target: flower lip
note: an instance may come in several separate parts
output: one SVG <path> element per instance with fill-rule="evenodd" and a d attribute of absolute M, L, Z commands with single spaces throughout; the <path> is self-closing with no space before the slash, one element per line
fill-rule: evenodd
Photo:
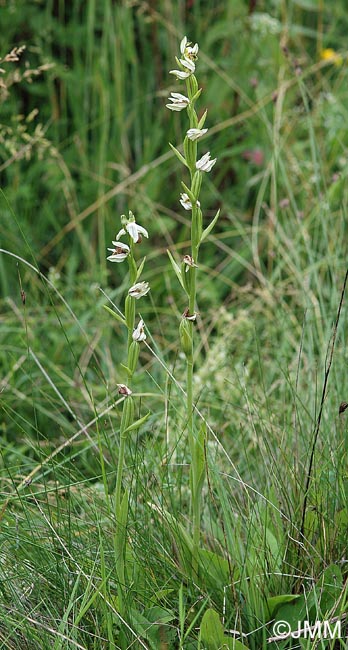
<path fill-rule="evenodd" d="M 147 282 L 139 282 L 134 285 L 128 290 L 128 294 L 132 297 L 138 299 L 144 296 L 149 292 L 150 288 L 149 283 Z"/>
<path fill-rule="evenodd" d="M 210 153 L 211 152 L 207 152 L 207 153 L 203 155 L 201 159 L 199 159 L 196 163 L 196 169 L 203 171 L 210 172 L 212 168 L 215 164 L 217 160 L 216 158 L 211 160 Z"/>
<path fill-rule="evenodd" d="M 115 248 L 108 248 L 108 249 L 112 254 L 106 258 L 108 259 L 108 260 L 112 262 L 122 262 L 128 255 L 130 251 L 130 249 L 128 245 L 121 242 L 116 241 L 112 241 L 113 244 Z"/>

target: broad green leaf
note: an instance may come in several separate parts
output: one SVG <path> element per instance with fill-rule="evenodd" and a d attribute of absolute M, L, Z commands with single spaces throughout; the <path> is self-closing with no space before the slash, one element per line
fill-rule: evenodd
<path fill-rule="evenodd" d="M 218 584 L 222 587 L 230 583 L 231 582 L 230 567 L 228 560 L 220 555 L 210 550 L 201 548 L 199 551 L 199 566 L 203 575 L 205 580 L 208 582 L 210 578 L 215 589 Z"/>
<path fill-rule="evenodd" d="M 267 527 L 265 531 L 265 538 L 267 545 L 269 551 L 272 557 L 272 561 L 273 565 L 277 570 L 281 571 L 281 550 L 278 541 L 272 531 Z"/>
<path fill-rule="evenodd" d="M 159 623 L 163 624 L 168 623 L 175 619 L 176 614 L 172 611 L 159 606 L 153 606 L 144 612 L 146 617 L 150 622 L 159 624 Z"/>
<path fill-rule="evenodd" d="M 320 587 L 320 593 L 318 598 L 321 612 L 324 617 L 334 607 L 342 592 L 343 580 L 341 569 L 337 565 L 333 564 L 326 568 L 318 582 L 318 586 Z"/>
<path fill-rule="evenodd" d="M 208 609 L 203 616 L 200 628 L 200 639 L 204 646 L 209 650 L 219 650 L 221 646 L 224 642 L 224 629 L 220 620 L 218 613 L 213 609 Z"/>
<path fill-rule="evenodd" d="M 273 618 L 277 611 L 280 606 L 287 603 L 291 603 L 300 598 L 300 595 L 288 594 L 284 594 L 286 595 L 281 595 L 268 598 L 266 601 L 266 605 L 268 609 L 269 618 Z"/>
<path fill-rule="evenodd" d="M 202 620 L 200 630 L 200 640 L 205 650 L 247 650 L 246 646 L 236 639 L 229 637 L 224 634 L 224 629 L 217 612 L 213 609 L 208 609 L 205 613 Z"/>
<path fill-rule="evenodd" d="M 303 621 L 307 615 L 308 612 L 307 607 L 308 601 L 308 597 L 300 596 L 297 600 L 291 603 L 289 602 L 279 606 L 275 616 L 275 622 L 280 621 L 286 621 L 290 626 L 293 631 L 298 629 L 299 623 Z"/>

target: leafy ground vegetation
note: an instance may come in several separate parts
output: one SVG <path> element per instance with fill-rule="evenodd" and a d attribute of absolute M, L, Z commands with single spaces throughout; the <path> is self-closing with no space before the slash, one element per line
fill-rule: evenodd
<path fill-rule="evenodd" d="M 348 97 L 347 12 L 345 0 L 190 0 L 149 2 L 138 0 L 10 0 L 1 3 L 1 60 L 0 398 L 1 455 L 0 460 L 0 647 L 9 650 L 110 650 L 136 648 L 175 650 L 346 648 L 348 495 L 347 490 L 347 250 Z M 192 538 L 190 452 L 187 427 L 185 358 L 180 347 L 178 328 L 186 303 L 166 250 L 178 261 L 189 252 L 190 216 L 180 205 L 180 164 L 167 142 L 183 143 L 183 119 L 164 108 L 170 94 L 184 89 L 171 74 L 183 35 L 199 45 L 199 80 L 210 126 L 203 143 L 218 160 L 202 186 L 205 226 L 220 208 L 220 219 L 202 248 L 198 273 L 193 392 L 196 419 L 204 425 L 201 461 L 204 465 L 199 548 L 195 550 Z M 141 279 L 152 286 L 140 309 L 146 332 L 133 385 L 137 420 L 145 420 L 128 433 L 124 451 L 122 483 L 128 509 L 125 523 L 114 504 L 124 398 L 117 385 L 127 383 L 125 329 L 102 306 L 121 307 L 129 285 L 127 265 L 106 262 L 107 248 L 131 209 L 150 235 L 141 242 L 146 261 Z M 120 556 L 125 583 L 120 584 Z"/>

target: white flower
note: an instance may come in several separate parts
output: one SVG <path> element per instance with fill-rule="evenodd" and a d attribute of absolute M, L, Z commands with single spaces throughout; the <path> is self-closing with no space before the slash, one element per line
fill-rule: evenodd
<path fill-rule="evenodd" d="M 133 393 L 132 392 L 125 384 L 117 384 L 118 389 L 118 393 L 121 395 L 129 396 Z"/>
<path fill-rule="evenodd" d="M 139 282 L 134 285 L 129 289 L 128 294 L 132 297 L 138 299 L 146 295 L 150 289 L 148 282 Z"/>
<path fill-rule="evenodd" d="M 185 272 L 189 272 L 188 271 L 190 267 L 194 267 L 198 268 L 198 265 L 195 263 L 193 258 L 190 255 L 186 255 L 183 257 L 183 261 L 185 265 Z"/>
<path fill-rule="evenodd" d="M 190 72 L 186 72 L 179 70 L 172 70 L 168 73 L 175 75 L 177 79 L 182 80 L 183 80 L 189 77 L 191 73 Z"/>
<path fill-rule="evenodd" d="M 145 228 L 139 225 L 134 221 L 129 221 L 125 226 L 125 227 L 120 230 L 116 236 L 116 241 L 122 236 L 128 233 L 134 242 L 137 243 L 141 241 L 141 234 L 147 238 L 148 238 L 148 233 Z"/>
<path fill-rule="evenodd" d="M 193 128 L 187 131 L 187 136 L 190 140 L 194 141 L 200 138 L 207 133 L 208 129 L 207 128 L 203 129 Z"/>
<path fill-rule="evenodd" d="M 107 257 L 108 260 L 112 262 L 122 262 L 128 255 L 130 251 L 130 249 L 128 245 L 121 242 L 115 241 L 112 242 L 115 248 L 109 248 L 107 249 L 113 253 L 111 255 Z"/>
<path fill-rule="evenodd" d="M 175 75 L 177 79 L 183 80 L 187 78 L 195 72 L 195 64 L 194 62 L 197 58 L 198 50 L 198 46 L 197 42 L 194 46 L 188 41 L 186 35 L 182 40 L 180 44 L 180 51 L 183 58 L 179 59 L 180 60 L 176 59 L 181 65 L 184 69 L 182 70 L 171 70 L 170 73 Z"/>
<path fill-rule="evenodd" d="M 184 209 L 187 210 L 192 210 L 192 203 L 189 197 L 186 193 L 181 193 L 180 196 L 180 202 Z M 200 203 L 197 199 L 196 204 L 199 208 L 200 207 Z"/>
<path fill-rule="evenodd" d="M 197 56 L 199 48 L 197 43 L 192 47 L 186 36 L 182 39 L 182 40 L 180 44 L 180 51 L 183 56 L 189 59 L 194 60 L 198 57 Z"/>
<path fill-rule="evenodd" d="M 211 160 L 210 156 L 210 152 L 207 152 L 207 153 L 203 155 L 201 159 L 199 159 L 196 163 L 196 169 L 202 171 L 210 172 L 212 168 L 216 162 L 217 159 L 213 159 Z"/>
<path fill-rule="evenodd" d="M 172 92 L 170 98 L 169 96 L 168 101 L 172 102 L 171 104 L 167 104 L 166 107 L 171 110 L 176 111 L 180 111 L 186 108 L 190 104 L 190 100 L 185 96 L 179 93 Z"/>
<path fill-rule="evenodd" d="M 182 315 L 183 318 L 189 321 L 196 321 L 197 315 L 197 313 L 195 312 L 191 314 L 190 315 L 189 308 L 186 308 L 183 314 Z"/>
<path fill-rule="evenodd" d="M 141 342 L 146 340 L 146 335 L 144 329 L 144 323 L 142 319 L 139 322 L 138 326 L 134 330 L 132 336 L 133 341 Z"/>

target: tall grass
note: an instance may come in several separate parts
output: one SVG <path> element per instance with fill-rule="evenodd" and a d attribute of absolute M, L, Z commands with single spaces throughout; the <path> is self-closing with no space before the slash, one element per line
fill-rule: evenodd
<path fill-rule="evenodd" d="M 2 12 L 3 52 L 26 42 L 19 70 L 53 61 L 54 67 L 32 80 L 14 84 L 2 106 L 1 142 L 2 166 L 0 283 L 1 287 L 1 542 L 1 648 L 70 648 L 221 648 L 221 630 L 227 647 L 261 649 L 273 634 L 273 620 L 343 619 L 347 608 L 347 412 L 338 408 L 346 400 L 346 301 L 344 287 L 347 253 L 345 3 L 231 3 L 74 2 L 13 3 Z M 189 240 L 189 223 L 177 203 L 177 160 L 167 152 L 167 141 L 181 142 L 179 126 L 162 107 L 170 91 L 179 89 L 167 74 L 183 34 L 201 46 L 200 72 L 211 128 L 207 141 L 220 156 L 214 177 L 201 191 L 208 218 L 221 205 L 219 228 L 206 244 L 204 283 L 199 284 L 201 331 L 194 388 L 196 416 L 207 428 L 199 571 L 193 581 L 191 569 L 189 454 L 185 441 L 184 360 L 180 354 L 177 327 L 185 306 L 169 265 L 166 249 L 181 256 Z M 151 232 L 151 243 L 143 243 L 147 258 L 143 279 L 150 280 L 154 302 L 143 306 L 141 314 L 149 329 L 133 391 L 152 413 L 145 426 L 131 438 L 125 454 L 124 484 L 130 494 L 127 536 L 125 605 L 120 615 L 114 545 L 115 517 L 112 505 L 118 459 L 121 400 L 116 389 L 127 343 L 123 331 L 101 307 L 119 303 L 128 283 L 121 264 L 112 275 L 105 266 L 106 246 L 119 227 L 118 216 L 130 208 Z M 324 647 L 323 641 L 274 641 L 270 647 Z M 320 51 L 330 46 L 343 55 L 342 66 L 321 57 Z M 35 107 L 39 115 L 22 130 L 21 123 Z M 29 160 L 22 154 L 28 139 L 32 135 Z M 44 136 L 34 139 L 38 122 L 44 126 Z M 325 647 L 345 647 L 338 639 Z"/>

